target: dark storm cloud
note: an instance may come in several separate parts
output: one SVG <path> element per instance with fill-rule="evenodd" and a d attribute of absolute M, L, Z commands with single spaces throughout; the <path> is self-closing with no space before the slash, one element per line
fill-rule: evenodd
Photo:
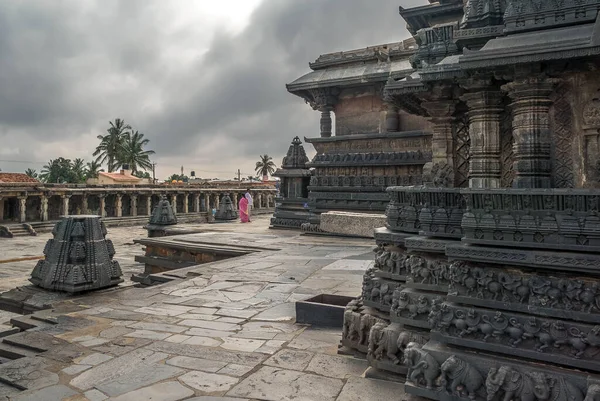
<path fill-rule="evenodd" d="M 19 148 L 14 157 L 28 160 L 34 157 L 46 159 L 61 156 L 53 153 L 85 133 L 91 139 L 105 130 L 107 121 L 119 116 L 131 122 L 150 139 L 159 165 L 171 168 L 183 164 L 197 170 L 229 170 L 239 167 L 248 172 L 259 154 L 270 153 L 279 163 L 293 136 L 318 136 L 319 115 L 285 90 L 285 84 L 308 72 L 308 63 L 323 53 L 357 48 L 404 39 L 408 36 L 398 12 L 399 3 L 406 7 L 426 3 L 422 0 L 322 0 L 316 1 L 266 0 L 254 11 L 246 28 L 240 32 L 232 33 L 222 30 L 207 32 L 192 28 L 172 29 L 161 0 L 45 1 L 16 2 L 11 0 L 0 0 L 0 159 L 6 158 L 1 149 Z M 36 152 L 18 145 L 24 137 L 57 146 Z M 202 56 L 184 56 L 186 45 L 193 53 L 208 48 Z M 201 35 L 194 47 L 194 35 Z M 20 141 L 15 141 L 15 133 L 21 134 Z"/>

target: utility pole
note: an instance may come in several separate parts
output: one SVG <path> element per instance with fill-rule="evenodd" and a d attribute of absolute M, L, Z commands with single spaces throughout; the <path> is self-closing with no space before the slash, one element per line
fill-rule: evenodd
<path fill-rule="evenodd" d="M 153 163 L 152 164 L 152 168 L 153 180 L 153 184 L 157 183 L 156 182 L 155 173 L 156 162 L 155 162 Z"/>

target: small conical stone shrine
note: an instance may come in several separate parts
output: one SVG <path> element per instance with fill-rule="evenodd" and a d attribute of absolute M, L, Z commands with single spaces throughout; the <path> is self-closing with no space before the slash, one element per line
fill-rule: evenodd
<path fill-rule="evenodd" d="M 121 269 L 118 262 L 113 260 L 115 250 L 112 241 L 105 238 L 107 231 L 99 216 L 94 215 L 66 216 L 56 224 L 53 230 L 53 238 L 48 241 L 44 249 L 45 259 L 38 262 L 32 273 L 30 281 L 34 284 L 43 288 L 55 291 L 63 291 L 72 293 L 98 289 L 116 285 L 123 282 Z"/>
<path fill-rule="evenodd" d="M 222 197 L 219 208 L 215 215 L 215 220 L 234 220 L 238 218 L 238 213 L 235 209 L 232 202 L 230 196 L 226 195 Z"/>
<path fill-rule="evenodd" d="M 154 209 L 149 221 L 149 225 L 160 225 L 158 226 L 167 225 L 172 225 L 177 224 L 177 219 L 172 207 L 166 197 L 163 195 L 157 206 Z"/>

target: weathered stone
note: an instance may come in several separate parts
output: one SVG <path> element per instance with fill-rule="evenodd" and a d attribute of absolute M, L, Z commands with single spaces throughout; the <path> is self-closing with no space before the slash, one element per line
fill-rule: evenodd
<path fill-rule="evenodd" d="M 178 401 L 193 395 L 195 393 L 188 388 L 174 381 L 167 382 L 156 384 L 127 393 L 114 398 L 112 399 L 115 401 L 138 401 L 142 400 L 163 401 Z"/>
<path fill-rule="evenodd" d="M 228 396 L 254 398 L 259 398 L 264 400 L 277 401 L 284 399 L 296 399 L 327 400 L 334 401 L 342 387 L 343 383 L 341 380 L 322 377 L 290 370 L 286 370 L 269 367 L 262 367 L 262 368 L 244 380 L 227 393 Z"/>
<path fill-rule="evenodd" d="M 89 365 L 94 366 L 100 364 L 114 358 L 112 356 L 103 354 L 101 353 L 95 353 L 78 360 L 78 364 Z"/>
<path fill-rule="evenodd" d="M 267 357 L 261 354 L 239 352 L 233 352 L 217 349 L 201 347 L 193 347 L 183 344 L 178 344 L 163 342 L 155 342 L 147 346 L 147 349 L 153 350 L 162 354 L 163 353 L 179 355 L 199 358 L 226 362 L 250 366 L 255 366 L 264 361 Z"/>
<path fill-rule="evenodd" d="M 217 373 L 230 376 L 236 377 L 240 377 L 253 370 L 253 367 L 249 366 L 240 365 L 234 364 L 228 364 L 228 365 L 217 372 Z"/>
<path fill-rule="evenodd" d="M 337 378 L 344 379 L 355 376 L 361 376 L 368 367 L 367 361 L 350 357 L 336 356 L 320 354 L 316 354 L 312 359 L 306 369 L 307 372 L 313 372 L 320 375 Z"/>
<path fill-rule="evenodd" d="M 195 358 L 183 356 L 176 356 L 166 361 L 167 364 L 183 368 L 192 370 L 196 370 L 215 373 L 226 366 L 228 363 L 222 362 L 209 360 L 205 359 Z"/>
<path fill-rule="evenodd" d="M 128 327 L 140 330 L 145 330 L 165 332 L 172 333 L 181 333 L 188 328 L 175 325 L 162 324 L 158 323 L 139 322 L 128 326 Z"/>
<path fill-rule="evenodd" d="M 370 238 L 374 238 L 374 229 L 385 226 L 386 220 L 385 215 L 381 214 L 354 213 L 344 212 L 332 212 L 334 211 L 320 214 L 320 229 L 329 233 L 356 236 Z"/>
<path fill-rule="evenodd" d="M 253 352 L 262 346 L 266 342 L 262 340 L 251 339 L 235 338 L 223 338 L 223 343 L 219 346 L 225 349 L 234 351 Z"/>
<path fill-rule="evenodd" d="M 128 337 L 141 338 L 153 340 L 163 340 L 170 336 L 171 335 L 170 333 L 166 333 L 158 332 L 147 330 L 137 330 L 133 332 L 126 335 L 124 336 Z"/>
<path fill-rule="evenodd" d="M 50 370 L 53 366 L 47 361 L 40 357 L 27 357 L 1 364 L 0 367 L 0 380 L 17 388 L 25 390 L 28 389 L 32 390 L 50 386 L 58 383 L 58 375 Z"/>
<path fill-rule="evenodd" d="M 90 369 L 93 366 L 91 365 L 80 364 L 76 364 L 69 367 L 62 369 L 61 372 L 67 375 L 72 376 L 76 375 L 86 370 Z"/>
<path fill-rule="evenodd" d="M 202 372 L 193 371 L 179 377 L 179 380 L 185 384 L 201 392 L 206 393 L 224 392 L 230 389 L 233 385 L 237 383 L 238 379 L 229 376 Z"/>
<path fill-rule="evenodd" d="M 50 386 L 39 390 L 27 391 L 10 398 L 13 400 L 16 401 L 29 401 L 52 400 L 62 400 L 73 395 L 77 394 L 74 390 L 64 385 L 59 384 L 57 385 Z"/>
<path fill-rule="evenodd" d="M 107 362 L 88 370 L 72 380 L 69 384 L 74 387 L 84 390 L 112 381 L 122 376 L 125 377 L 131 372 L 136 369 L 152 366 L 158 362 L 168 357 L 166 353 L 156 352 L 145 349 L 139 349 L 131 352 L 120 357 L 115 358 Z"/>
<path fill-rule="evenodd" d="M 96 384 L 94 387 L 106 394 L 112 397 L 127 393 L 181 374 L 186 371 L 172 366 L 158 364 L 150 365 L 131 370 L 122 376 L 109 381 L 105 381 L 100 384 Z"/>
<path fill-rule="evenodd" d="M 308 352 L 290 349 L 283 349 L 264 362 L 264 364 L 278 368 L 295 370 L 302 371 L 306 368 L 315 354 Z"/>
<path fill-rule="evenodd" d="M 405 396 L 403 384 L 386 381 L 375 380 L 358 377 L 350 377 L 344 386 L 337 400 L 338 401 L 372 401 L 381 400 L 404 399 Z"/>

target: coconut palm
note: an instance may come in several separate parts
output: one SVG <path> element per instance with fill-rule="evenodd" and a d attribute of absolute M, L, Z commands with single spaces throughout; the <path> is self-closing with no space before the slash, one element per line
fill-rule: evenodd
<path fill-rule="evenodd" d="M 38 178 L 38 174 L 35 169 L 28 168 L 25 172 L 26 175 L 34 179 L 36 179 Z"/>
<path fill-rule="evenodd" d="M 47 183 L 78 183 L 78 178 L 73 169 L 73 161 L 60 157 L 57 159 L 52 159 L 45 165 L 43 167 L 40 174 L 40 178 Z"/>
<path fill-rule="evenodd" d="M 101 164 L 100 161 L 96 159 L 91 162 L 86 163 L 86 168 L 85 175 L 86 179 L 95 178 L 97 178 L 100 172 L 105 170 L 101 168 Z"/>
<path fill-rule="evenodd" d="M 100 141 L 100 142 L 92 156 L 98 156 L 99 163 L 107 163 L 108 171 L 111 172 L 117 169 L 120 165 L 119 158 L 123 149 L 123 143 L 128 132 L 132 128 L 125 121 L 117 117 L 114 122 L 109 122 L 110 127 L 107 131 L 108 135 L 98 135 L 97 137 Z"/>
<path fill-rule="evenodd" d="M 81 183 L 85 181 L 86 171 L 85 164 L 84 160 L 80 158 L 75 158 L 77 159 L 74 159 L 71 166 L 72 170 L 72 172 L 77 182 Z"/>
<path fill-rule="evenodd" d="M 144 147 L 149 143 L 149 139 L 145 138 L 143 134 L 140 133 L 136 130 L 125 134 L 122 144 L 121 154 L 120 152 L 118 159 L 121 164 L 128 164 L 133 173 L 137 172 L 139 170 L 152 170 L 152 164 L 150 161 L 149 156 L 155 153 L 153 150 L 144 150 Z"/>
<path fill-rule="evenodd" d="M 269 175 L 275 173 L 276 166 L 272 159 L 269 155 L 265 154 L 260 157 L 260 161 L 256 162 L 255 171 L 259 174 L 263 176 L 263 180 L 267 180 Z"/>

